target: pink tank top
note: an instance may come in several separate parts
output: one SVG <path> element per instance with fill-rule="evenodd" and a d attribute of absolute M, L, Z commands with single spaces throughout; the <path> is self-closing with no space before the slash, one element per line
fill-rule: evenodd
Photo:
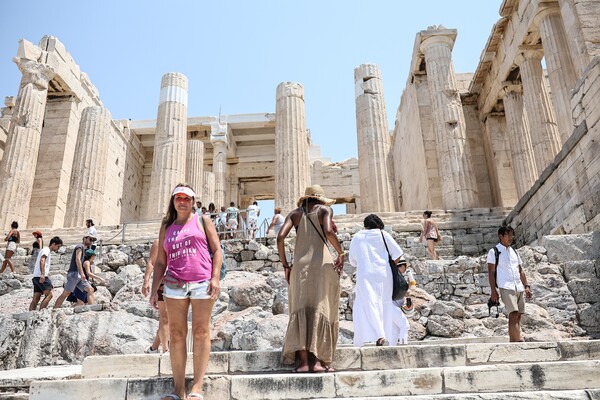
<path fill-rule="evenodd" d="M 164 241 L 164 247 L 167 257 L 167 264 L 168 274 L 179 280 L 186 282 L 199 282 L 210 280 L 212 275 L 212 261 L 208 250 L 206 234 L 198 227 L 198 221 L 196 216 L 183 225 L 178 225 L 172 224 L 167 228 Z"/>

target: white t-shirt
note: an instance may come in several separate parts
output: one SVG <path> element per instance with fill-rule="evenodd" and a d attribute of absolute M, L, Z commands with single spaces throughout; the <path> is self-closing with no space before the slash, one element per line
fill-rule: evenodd
<path fill-rule="evenodd" d="M 496 281 L 498 288 L 513 290 L 518 292 L 522 292 L 525 290 L 520 278 L 519 265 L 522 265 L 522 261 L 518 253 L 511 247 L 506 248 L 500 243 L 495 247 L 500 251 L 496 277 Z M 487 264 L 495 264 L 495 253 L 493 249 L 490 249 L 487 256 Z"/>
<path fill-rule="evenodd" d="M 250 220 L 256 220 L 258 219 L 258 215 L 260 211 L 260 208 L 256 205 L 253 204 L 247 207 L 247 219 Z"/>
<path fill-rule="evenodd" d="M 33 276 L 36 277 L 41 277 L 41 273 L 40 262 L 42 257 L 46 255 L 45 266 L 45 277 L 49 276 L 49 272 L 51 263 L 51 252 L 49 248 L 50 247 L 45 247 L 39 251 L 36 261 Z"/>
<path fill-rule="evenodd" d="M 97 231 L 95 227 L 96 226 L 90 226 L 88 229 L 88 236 L 97 237 Z"/>

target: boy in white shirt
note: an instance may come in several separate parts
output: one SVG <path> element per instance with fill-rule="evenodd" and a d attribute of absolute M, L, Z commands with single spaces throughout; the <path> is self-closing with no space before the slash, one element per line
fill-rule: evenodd
<path fill-rule="evenodd" d="M 40 310 L 46 308 L 52 298 L 52 294 L 51 291 L 53 287 L 49 277 L 48 278 L 51 264 L 51 253 L 57 251 L 64 244 L 60 237 L 56 236 L 51 239 L 49 246 L 40 250 L 37 257 L 32 280 L 34 293 L 29 309 L 31 311 L 35 310 L 43 293 L 45 297 L 40 306 Z"/>

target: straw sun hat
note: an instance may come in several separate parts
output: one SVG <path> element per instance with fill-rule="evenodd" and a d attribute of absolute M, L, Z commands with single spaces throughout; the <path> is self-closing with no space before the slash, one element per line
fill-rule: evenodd
<path fill-rule="evenodd" d="M 301 206 L 303 201 L 309 198 L 315 199 L 328 206 L 334 204 L 336 200 L 328 198 L 324 195 L 324 191 L 320 185 L 313 185 L 305 188 L 305 195 L 299 198 L 297 202 L 297 206 Z"/>

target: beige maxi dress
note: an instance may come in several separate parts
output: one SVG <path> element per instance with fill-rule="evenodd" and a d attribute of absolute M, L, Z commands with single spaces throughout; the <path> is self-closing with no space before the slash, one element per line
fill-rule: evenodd
<path fill-rule="evenodd" d="M 325 238 L 316 212 L 311 212 L 302 216 L 298 227 L 288 295 L 289 307 L 289 320 L 283 350 L 283 359 L 289 363 L 295 361 L 295 352 L 299 350 L 306 350 L 314 354 L 316 358 L 326 365 L 331 364 L 336 348 L 339 329 L 339 315 L 340 277 L 333 267 L 334 261 L 329 250 L 321 238 Z M 313 226 L 307 218 L 312 219 Z M 315 227 L 320 230 L 321 237 Z"/>

